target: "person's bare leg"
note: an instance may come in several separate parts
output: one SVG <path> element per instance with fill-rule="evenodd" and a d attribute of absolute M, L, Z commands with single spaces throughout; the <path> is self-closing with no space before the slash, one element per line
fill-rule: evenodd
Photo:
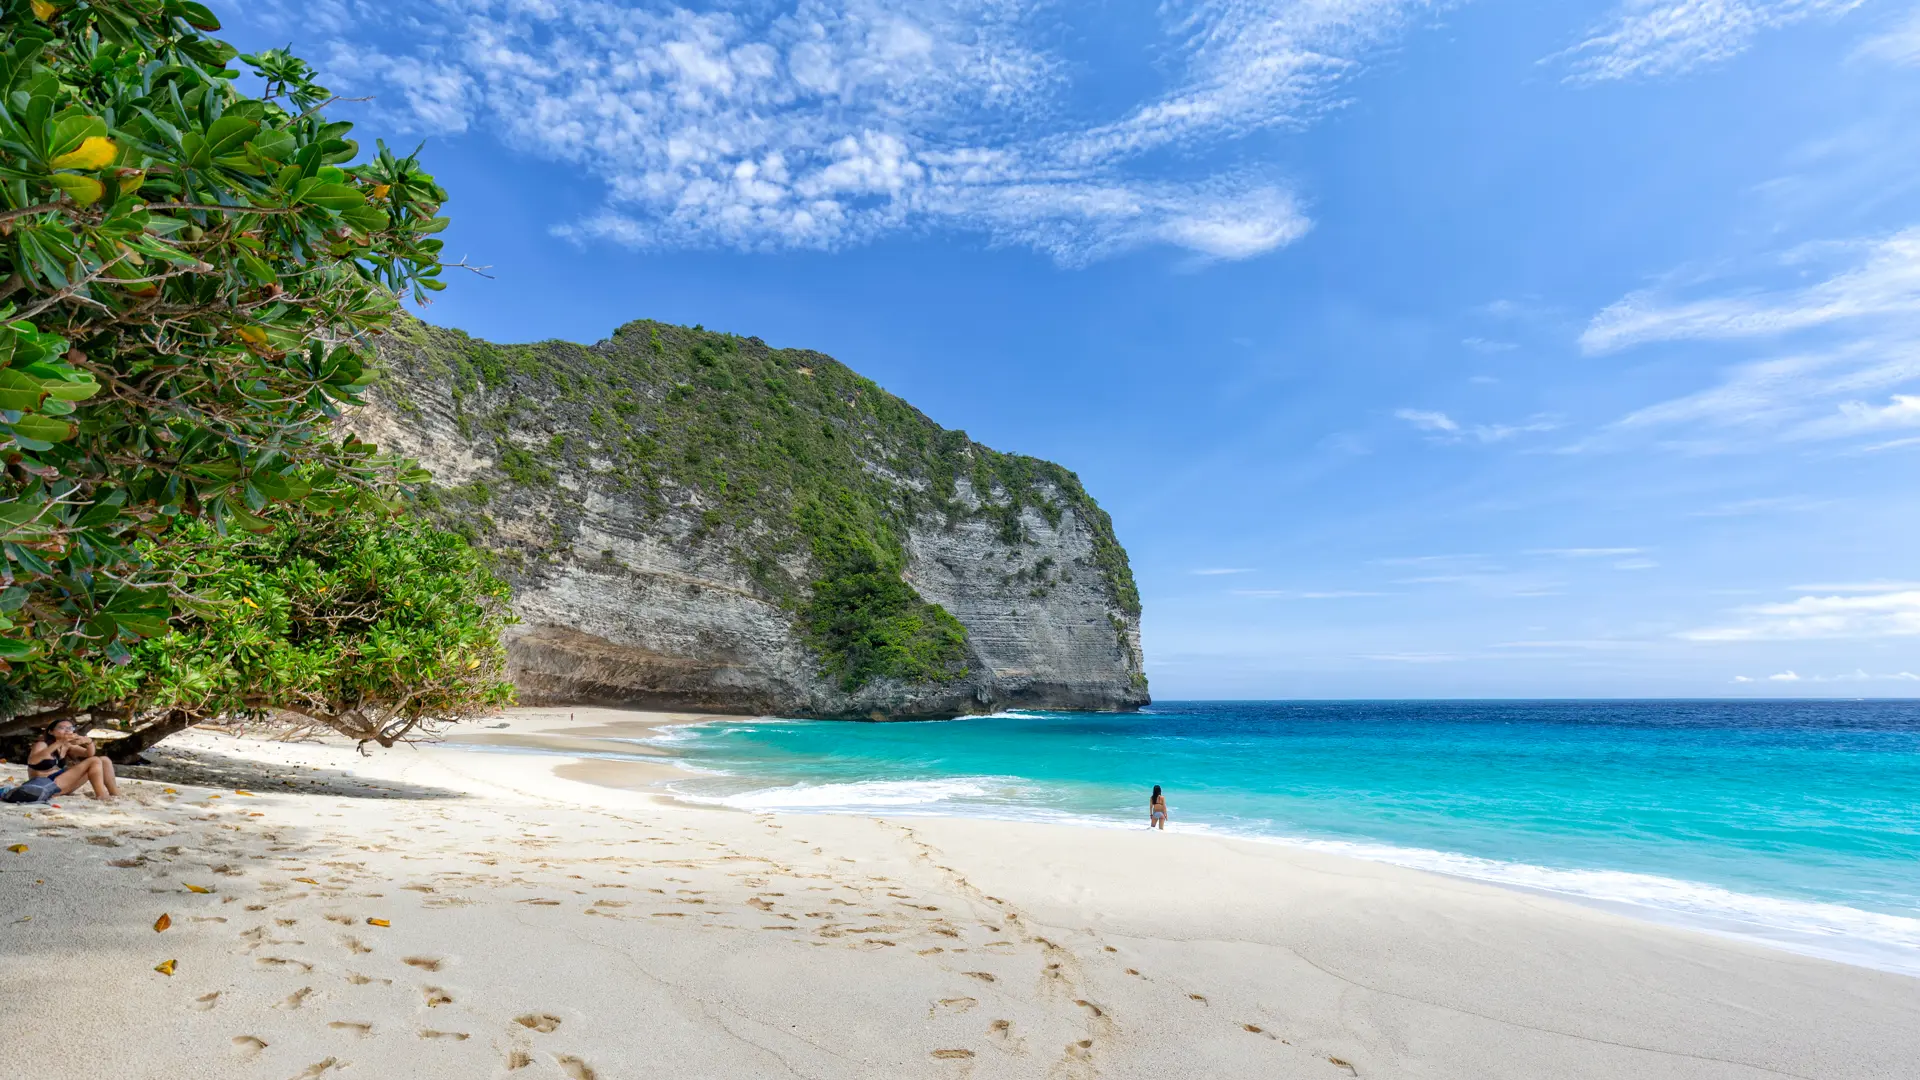
<path fill-rule="evenodd" d="M 101 762 L 100 769 L 101 777 L 104 781 L 109 796 L 117 797 L 120 793 L 117 784 L 117 775 L 112 761 L 102 757 L 96 757 L 90 760 Z"/>
<path fill-rule="evenodd" d="M 102 779 L 103 766 L 107 765 L 105 759 L 95 757 L 69 767 L 56 778 L 56 784 L 62 794 L 73 794 L 84 784 L 91 783 L 94 798 L 106 798 L 118 791 L 110 791 Z"/>

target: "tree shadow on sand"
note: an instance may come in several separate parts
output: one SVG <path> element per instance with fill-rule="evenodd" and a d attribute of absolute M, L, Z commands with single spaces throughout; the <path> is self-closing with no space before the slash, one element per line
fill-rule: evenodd
<path fill-rule="evenodd" d="M 144 753 L 149 764 L 120 766 L 120 776 L 163 783 L 230 790 L 243 789 L 261 793 L 314 795 L 374 799 L 452 799 L 464 797 L 465 793 L 454 790 L 362 776 L 339 769 L 278 764 L 233 757 L 182 746 L 163 744 Z"/>

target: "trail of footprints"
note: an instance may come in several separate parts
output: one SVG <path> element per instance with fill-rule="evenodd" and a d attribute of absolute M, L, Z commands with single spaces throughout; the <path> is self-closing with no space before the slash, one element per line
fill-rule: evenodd
<path fill-rule="evenodd" d="M 981 1001 L 1008 992 L 1002 976 L 968 962 L 972 956 L 997 957 L 999 967 L 1038 947 L 1037 993 L 1074 1005 L 1082 1035 L 1061 1047 L 1046 1075 L 1067 1078 L 1094 1076 L 1097 1051 L 1121 1031 L 1116 1020 L 1088 992 L 1087 964 L 1105 964 L 1131 978 L 1152 980 L 1088 932 L 1074 935 L 1091 954 L 1085 957 L 1037 932 L 1005 901 L 977 889 L 910 828 L 894 825 L 918 862 L 938 874 L 969 913 L 950 912 L 914 893 L 913 886 L 878 875 L 806 871 L 691 835 L 689 829 L 627 821 L 608 811 L 620 842 L 638 851 L 583 859 L 543 855 L 562 838 L 506 813 L 500 823 L 526 858 L 502 866 L 497 852 L 444 850 L 419 880 L 398 884 L 373 874 L 351 853 L 388 851 L 401 828 L 419 829 L 418 823 L 399 820 L 371 835 L 332 833 L 296 846 L 228 808 L 165 806 L 147 798 L 144 809 L 173 811 L 185 821 L 148 821 L 84 839 L 102 848 L 138 843 L 146 849 L 108 865 L 167 876 L 252 878 L 259 902 L 241 905 L 250 915 L 297 904 L 296 917 L 271 917 L 234 933 L 256 970 L 335 978 L 348 987 L 393 986 L 403 973 L 367 974 L 378 957 L 354 913 L 328 909 L 303 924 L 298 912 L 379 898 L 387 887 L 419 893 L 428 909 L 475 903 L 463 891 L 519 891 L 501 898 L 536 908 L 581 904 L 585 914 L 611 919 L 690 919 L 701 929 L 770 931 L 818 947 L 885 949 L 902 946 L 953 973 L 955 992 L 932 1003 L 927 1016 L 984 1013 L 977 1044 L 929 1047 L 932 1061 L 967 1062 L 989 1049 L 998 1054 L 1030 1055 L 1030 1037 Z M 506 1047 L 501 1063 L 509 1073 L 535 1065 L 540 1037 L 556 1033 L 563 1021 L 550 1013 L 526 1013 L 505 1022 L 493 1041 Z M 450 959 L 429 954 L 396 957 L 428 1011 L 456 1004 L 453 990 L 417 978 L 443 972 Z M 270 1007 L 283 1010 L 342 1006 L 321 985 L 298 985 Z M 386 1023 L 340 1015 L 325 1026 L 346 1041 L 367 1040 L 385 1034 Z M 733 904 L 689 875 L 718 872 L 753 892 Z M 599 1080 L 594 1067 L 575 1055 L 542 1054 L 572 1080 Z M 244 1031 L 230 1040 L 234 1057 L 252 1061 L 269 1047 L 261 1036 Z M 479 1032 L 419 1025 L 414 1037 L 435 1042 L 465 1043 Z M 313 1063 L 293 1080 L 315 1080 L 350 1063 L 337 1055 Z M 1220 1016 L 1250 1036 L 1289 1042 L 1263 1024 Z M 343 954 L 347 966 L 337 970 L 309 959 L 316 944 Z M 186 1008 L 207 1013 L 223 1008 L 222 991 L 190 999 Z M 815 852 L 821 851 L 762 817 L 769 835 Z M 632 880 L 589 883 L 579 871 L 592 866 Z M 1325 1055 L 1332 1075 L 1359 1075 L 1356 1067 L 1338 1055 Z M 54 821 L 40 826 L 44 835 L 70 834 L 79 827 Z M 1205 995 L 1187 990 L 1183 996 L 1196 1011 L 1213 1008 Z M 265 855 L 221 831 L 267 841 Z M 189 915 L 195 923 L 227 924 L 225 915 Z M 251 875 L 241 866 L 254 861 L 278 862 Z M 156 893 L 178 891 L 175 881 L 157 881 Z M 157 845 L 191 831 L 191 842 Z"/>

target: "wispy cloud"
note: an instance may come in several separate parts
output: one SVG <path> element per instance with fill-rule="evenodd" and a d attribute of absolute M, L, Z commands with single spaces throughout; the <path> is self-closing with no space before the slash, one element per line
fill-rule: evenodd
<path fill-rule="evenodd" d="M 1767 260 L 1760 273 L 1811 278 L 1813 283 L 1782 289 L 1739 287 L 1726 281 L 1696 282 L 1692 290 L 1658 289 L 1632 293 L 1594 316 L 1579 340 L 1587 354 L 1602 354 L 1656 342 L 1773 340 L 1796 334 L 1796 348 L 1726 367 L 1715 385 L 1632 411 L 1574 450 L 1608 445 L 1634 432 L 1668 428 L 1683 432 L 1670 446 L 1711 453 L 1767 440 L 1810 441 L 1847 439 L 1920 426 L 1920 396 L 1895 392 L 1920 377 L 1920 227 L 1873 239 L 1802 245 Z M 1716 286 L 1719 295 L 1683 295 Z"/>
<path fill-rule="evenodd" d="M 338 34 L 325 67 L 329 84 L 350 93 L 376 92 L 381 123 L 422 133 L 484 131 L 527 153 L 563 164 L 605 184 L 604 206 L 557 229 L 562 235 L 645 247 L 834 248 L 901 231 L 951 228 L 1044 252 L 1069 265 L 1146 245 L 1168 245 L 1208 259 L 1244 259 L 1290 244 L 1309 230 L 1308 214 L 1286 184 L 1258 168 L 1234 167 L 1186 176 L 1139 167 L 1134 159 L 1158 148 L 1216 149 L 1263 128 L 1304 125 L 1343 102 L 1339 89 L 1370 54 L 1434 4 L 1427 0 L 1173 0 L 1164 8 L 1172 82 L 1109 121 L 1071 117 L 1073 68 L 1049 50 L 1054 17 L 1044 0 L 785 0 L 632 8 L 597 2 L 555 4 L 510 0 L 324 0 L 314 8 L 267 2 L 256 17 L 304 20 Z M 404 36 L 375 40 L 355 27 L 404 27 Z"/>
<path fill-rule="evenodd" d="M 1855 52 L 1854 57 L 1902 66 L 1920 65 L 1920 8 L 1916 8 L 1881 32 L 1873 35 L 1862 42 Z"/>
<path fill-rule="evenodd" d="M 1483 354 L 1496 354 L 1515 350 L 1519 347 L 1516 343 L 1508 341 L 1494 340 L 1476 336 L 1471 336 L 1462 340 L 1461 344 L 1472 351 Z"/>
<path fill-rule="evenodd" d="M 1688 516 L 1701 517 L 1727 517 L 1744 516 L 1772 512 L 1805 512 L 1831 505 L 1831 500 L 1821 500 L 1796 495 L 1760 497 L 1729 501 L 1692 511 Z"/>
<path fill-rule="evenodd" d="M 1920 635 L 1920 588 L 1847 595 L 1808 595 L 1789 602 L 1756 605 L 1738 609 L 1735 622 L 1692 630 L 1678 635 L 1684 639 L 1706 642 L 1780 641 L 1831 638 L 1871 639 Z"/>
<path fill-rule="evenodd" d="M 1804 262 L 1819 254 L 1857 254 L 1855 264 L 1810 286 L 1796 289 L 1682 301 L 1651 291 L 1631 293 L 1596 315 L 1580 338 L 1581 349 L 1592 356 L 1650 342 L 1684 340 L 1721 340 L 1771 336 L 1845 320 L 1920 312 L 1920 228 L 1911 228 L 1878 240 L 1787 252 L 1781 262 Z"/>
<path fill-rule="evenodd" d="M 1746 50 L 1761 32 L 1785 27 L 1815 17 L 1837 17 L 1859 6 L 1864 0 L 1625 0 L 1582 42 L 1550 59 L 1570 61 L 1569 81 L 1591 83 L 1680 74 L 1730 58 Z"/>
<path fill-rule="evenodd" d="M 1781 683 L 1847 683 L 1870 682 L 1920 682 L 1920 675 L 1905 671 L 1887 674 L 1872 674 L 1862 669 L 1837 675 L 1821 675 L 1803 676 L 1790 669 L 1767 676 L 1762 680 L 1743 675 L 1737 675 L 1731 680 L 1736 683 L 1754 683 L 1758 681 Z"/>
<path fill-rule="evenodd" d="M 1539 414 L 1520 424 L 1481 424 L 1463 425 L 1444 412 L 1407 408 L 1395 410 L 1394 416 L 1410 424 L 1417 430 L 1430 433 L 1431 441 L 1443 443 L 1477 442 L 1484 445 L 1502 442 L 1520 435 L 1556 430 L 1562 425 L 1558 418 L 1545 414 Z"/>
<path fill-rule="evenodd" d="M 1878 581 L 1804 584 L 1790 586 L 1787 591 L 1814 593 L 1818 592 L 1839 593 L 1878 593 L 1920 590 L 1920 582 L 1892 580 L 1876 580 Z"/>
<path fill-rule="evenodd" d="M 1232 590 L 1233 595 L 1258 598 L 1312 600 L 1340 599 L 1384 596 L 1390 594 L 1377 591 L 1355 590 L 1324 590 L 1316 591 L 1302 590 L 1260 589 L 1258 590 Z"/>

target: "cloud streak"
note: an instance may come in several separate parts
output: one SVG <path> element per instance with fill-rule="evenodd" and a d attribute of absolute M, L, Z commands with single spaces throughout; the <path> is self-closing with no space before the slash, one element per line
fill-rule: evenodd
<path fill-rule="evenodd" d="M 1762 32 L 1779 29 L 1817 17 L 1836 18 L 1858 7 L 1864 0 L 1625 0 L 1580 43 L 1551 58 L 1570 61 L 1569 82 L 1594 83 L 1678 75 L 1731 58 L 1746 50 Z"/>
<path fill-rule="evenodd" d="M 1920 590 L 1904 590 L 1836 595 L 1809 595 L 1787 602 L 1749 606 L 1738 610 L 1738 619 L 1728 624 L 1695 629 L 1678 635 L 1683 639 L 1704 642 L 1742 642 L 1823 639 L 1872 639 L 1920 635 Z"/>

